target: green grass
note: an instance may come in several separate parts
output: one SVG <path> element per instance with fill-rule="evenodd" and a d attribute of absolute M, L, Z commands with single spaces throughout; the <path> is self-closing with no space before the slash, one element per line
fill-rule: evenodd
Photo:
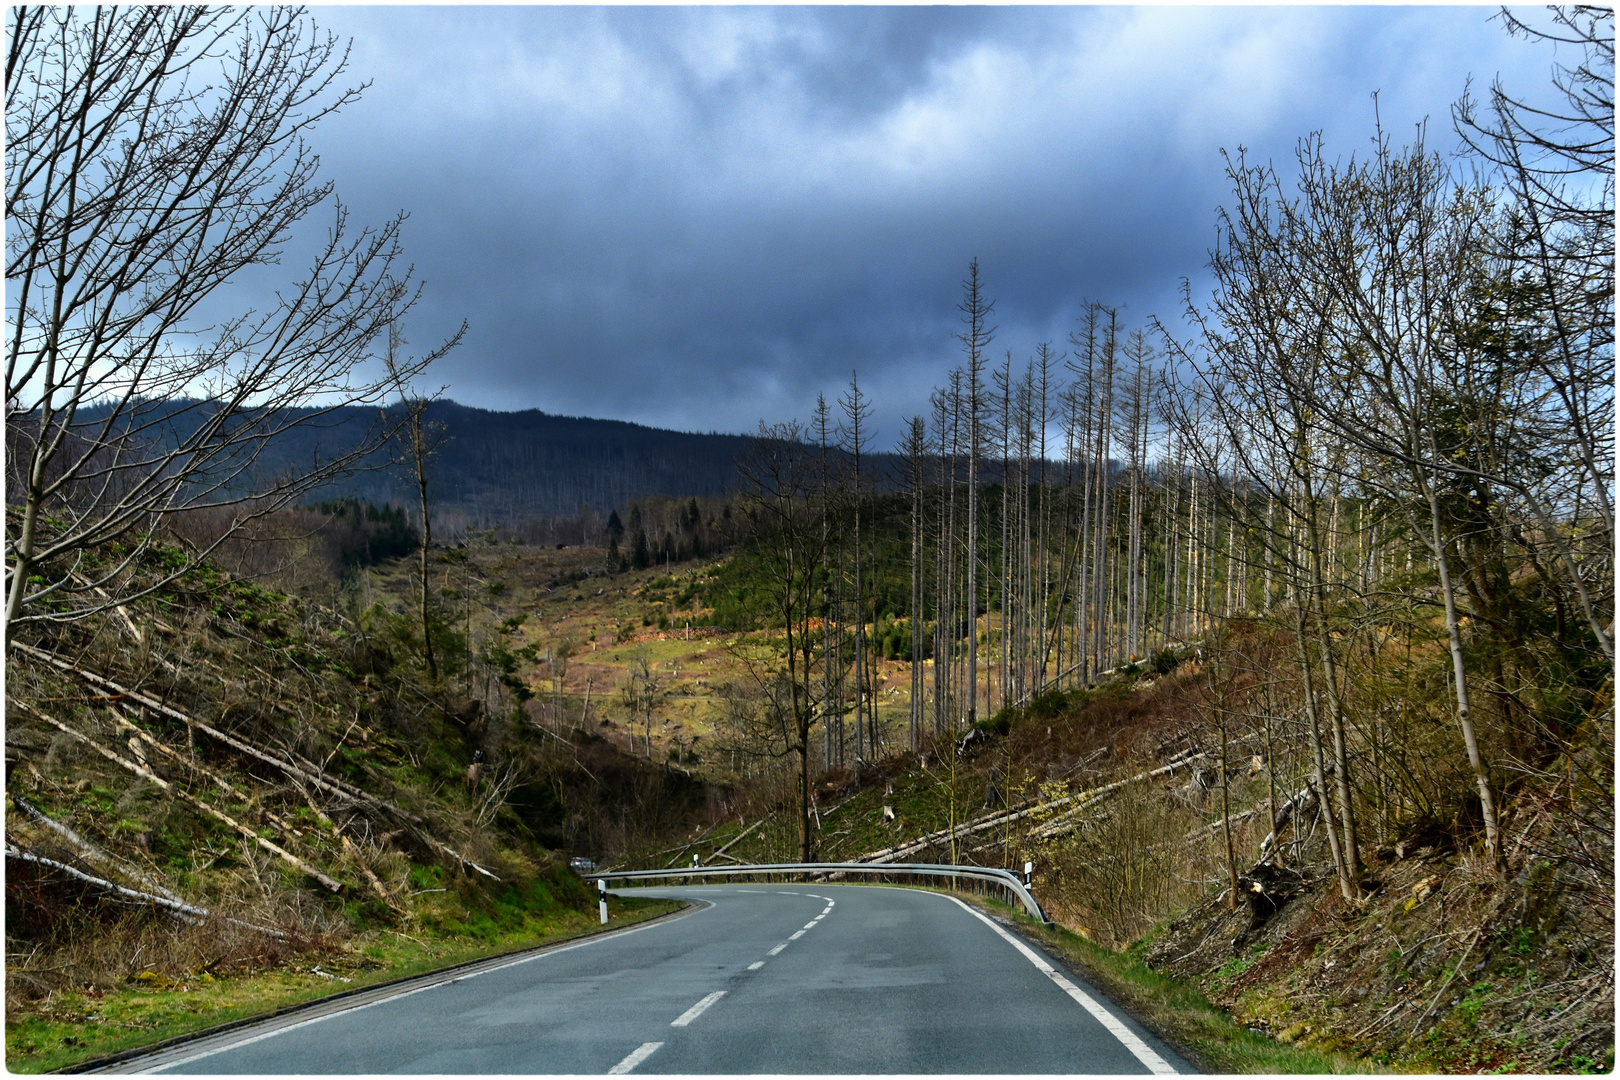
<path fill-rule="evenodd" d="M 249 975 L 216 978 L 204 972 L 177 983 L 157 977 L 102 994 L 58 993 L 36 1006 L 21 1009 L 8 1002 L 6 1024 L 6 1064 L 13 1073 L 59 1072 L 92 1059 L 153 1045 L 343 992 L 435 971 L 452 965 L 560 942 L 602 931 L 595 914 L 569 910 L 525 921 L 523 927 L 510 933 L 491 933 L 476 940 L 422 939 L 384 930 L 356 938 L 343 954 L 302 961 L 294 967 Z M 679 901 L 636 898 L 610 900 L 611 929 L 657 917 L 684 906 Z M 309 970 L 315 966 L 336 978 L 326 978 Z"/>

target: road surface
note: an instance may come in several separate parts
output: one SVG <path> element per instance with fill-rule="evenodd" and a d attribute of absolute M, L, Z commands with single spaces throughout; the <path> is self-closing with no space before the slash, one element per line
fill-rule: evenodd
<path fill-rule="evenodd" d="M 795 884 L 673 887 L 632 892 L 702 901 L 703 906 L 675 918 L 572 944 L 449 979 L 431 979 L 380 990 L 325 1012 L 295 1014 L 119 1064 L 109 1071 L 183 1073 L 685 1073 L 1136 1073 L 1193 1071 L 1185 1061 L 1092 990 L 990 919 L 947 895 L 890 887 Z"/>

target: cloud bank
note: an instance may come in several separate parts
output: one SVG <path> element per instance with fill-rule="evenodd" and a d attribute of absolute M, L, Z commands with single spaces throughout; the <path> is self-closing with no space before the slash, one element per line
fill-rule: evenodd
<path fill-rule="evenodd" d="M 1199 289 L 1217 207 L 1226 197 L 1222 149 L 1286 163 L 1298 138 L 1319 129 L 1337 155 L 1366 151 L 1377 117 L 1401 140 L 1426 119 L 1434 148 L 1452 150 L 1449 109 L 1470 77 L 1532 89 L 1545 82 L 1550 57 L 1504 35 L 1486 8 L 756 8 L 318 7 L 316 21 L 353 41 L 352 75 L 373 81 L 363 100 L 316 133 L 324 170 L 360 222 L 411 211 L 405 242 L 428 291 L 406 334 L 423 348 L 467 318 L 469 337 L 436 373 L 454 399 L 487 408 L 536 408 L 693 430 L 750 431 L 760 420 L 807 416 L 819 391 L 833 399 L 855 369 L 874 398 L 880 445 L 889 445 L 958 358 L 956 305 L 968 260 L 976 256 L 995 307 L 996 349 L 1021 365 L 1040 340 L 1062 347 L 1083 301 L 1120 305 L 1127 326 L 1179 316 L 1181 280 Z"/>

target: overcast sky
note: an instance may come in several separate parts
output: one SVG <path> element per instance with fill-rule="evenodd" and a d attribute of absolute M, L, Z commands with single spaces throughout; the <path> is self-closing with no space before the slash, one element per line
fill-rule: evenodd
<path fill-rule="evenodd" d="M 1228 200 L 1222 149 L 1285 163 L 1301 135 L 1320 129 L 1332 154 L 1364 153 L 1375 125 L 1374 90 L 1385 126 L 1403 140 L 1427 118 L 1432 146 L 1451 152 L 1450 107 L 1470 78 L 1530 90 L 1545 86 L 1552 57 L 1546 48 L 1507 38 L 1488 7 L 599 8 L 316 7 L 317 22 L 353 40 L 352 75 L 373 81 L 363 100 L 316 131 L 324 172 L 361 223 L 409 210 L 406 250 L 427 290 L 406 334 L 421 349 L 468 319 L 469 336 L 435 376 L 463 404 L 622 419 L 686 430 L 752 431 L 759 421 L 808 416 L 818 390 L 834 399 L 855 369 L 874 401 L 881 449 L 958 361 L 960 281 L 974 256 L 995 306 L 996 351 L 1022 363 L 1042 339 L 1063 347 L 1084 299 L 1121 306 L 1127 325 L 1178 317 L 1181 279 L 1200 289 L 1217 206 Z"/>

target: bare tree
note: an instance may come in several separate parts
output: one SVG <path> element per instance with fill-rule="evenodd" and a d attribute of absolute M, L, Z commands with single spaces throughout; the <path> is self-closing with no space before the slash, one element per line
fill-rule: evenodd
<path fill-rule="evenodd" d="M 966 671 L 966 723 L 971 724 L 976 719 L 978 658 L 977 631 L 978 605 L 978 470 L 983 440 L 980 422 L 986 406 L 983 374 L 986 349 L 993 339 L 995 328 L 986 325 L 995 303 L 984 296 L 977 258 L 970 262 L 968 278 L 963 282 L 964 298 L 959 306 L 966 328 L 957 335 L 966 356 L 968 442 L 966 580 L 966 619 L 968 659 Z"/>
<path fill-rule="evenodd" d="M 438 681 L 438 669 L 433 648 L 429 572 L 429 552 L 432 534 L 428 488 L 428 461 L 445 439 L 443 431 L 425 420 L 427 405 L 439 395 L 423 396 L 412 391 L 406 369 L 422 365 L 401 358 L 400 351 L 406 342 L 398 322 L 389 325 L 385 365 L 397 388 L 403 420 L 397 425 L 411 469 L 418 495 L 420 520 L 419 580 L 420 615 L 424 658 L 430 679 Z M 430 363 L 458 345 L 467 328 L 464 322 L 456 336 L 424 359 Z"/>
<path fill-rule="evenodd" d="M 824 586 L 824 547 L 826 540 L 816 496 L 821 491 L 819 454 L 806 440 L 807 431 L 795 422 L 772 426 L 763 424 L 750 449 L 738 462 L 743 488 L 739 499 L 754 541 L 759 565 L 769 589 L 772 629 L 781 629 L 781 638 L 765 645 L 741 641 L 735 650 L 767 710 L 763 723 L 779 735 L 779 756 L 794 756 L 801 862 L 812 860 L 810 744 L 819 711 L 815 693 L 815 667 L 828 661 L 821 647 L 825 639 L 813 632 L 813 621 Z"/>
<path fill-rule="evenodd" d="M 632 658 L 625 680 L 620 689 L 620 700 L 627 714 L 632 754 L 634 750 L 634 727 L 638 716 L 643 721 L 646 753 L 649 760 L 653 758 L 652 739 L 652 725 L 653 713 L 665 696 L 645 651 L 638 649 Z"/>
<path fill-rule="evenodd" d="M 1467 92 L 1453 109 L 1454 124 L 1469 150 L 1489 165 L 1512 199 L 1508 226 L 1499 231 L 1495 254 L 1516 279 L 1532 286 L 1542 346 L 1528 353 L 1559 406 L 1558 422 L 1546 434 L 1568 448 L 1582 475 L 1574 486 L 1590 503 L 1597 526 L 1583 552 L 1557 520 L 1556 506 L 1512 469 L 1490 478 L 1522 498 L 1562 564 L 1600 647 L 1612 662 L 1614 645 L 1598 609 L 1605 606 L 1587 580 L 1602 578 L 1613 549 L 1615 252 L 1614 123 L 1614 9 L 1586 5 L 1549 8 L 1546 23 L 1536 27 L 1503 9 L 1500 17 L 1512 35 L 1578 49 L 1580 63 L 1554 65 L 1553 84 L 1561 103 L 1541 109 L 1514 97 L 1498 80 L 1483 103 Z"/>
<path fill-rule="evenodd" d="M 832 658 L 841 655 L 841 645 L 837 643 L 842 621 L 841 591 L 835 594 L 831 587 L 833 576 L 831 555 L 834 547 L 834 490 L 841 473 L 830 457 L 831 414 L 824 395 L 819 394 L 810 427 L 816 434 L 818 453 L 818 502 L 820 511 L 822 572 L 821 605 L 823 616 L 823 714 L 824 764 L 827 770 L 843 763 L 844 752 L 841 665 L 833 663 Z"/>
<path fill-rule="evenodd" d="M 299 224 L 332 194 L 305 136 L 325 117 L 356 100 L 362 88 L 339 88 L 348 55 L 339 40 L 318 30 L 301 8 L 12 8 L 6 79 L 7 429 L 6 626 L 77 619 L 173 580 L 230 535 L 345 470 L 383 444 L 390 432 L 382 424 L 357 444 L 322 447 L 318 458 L 272 471 L 264 452 L 288 428 L 319 425 L 344 405 L 381 405 L 396 380 L 367 373 L 373 342 L 410 309 L 418 294 L 400 260 L 401 215 L 376 228 L 352 230 L 340 202 L 307 270 L 262 309 L 223 315 L 219 289 L 244 269 L 276 262 Z M 170 516 L 188 509 L 231 507 L 230 521 L 220 538 L 153 581 L 132 585 L 130 572 Z M 121 556 L 91 568 L 84 552 L 117 538 Z M 437 351 L 401 369 L 412 375 Z"/>
<path fill-rule="evenodd" d="M 853 516 L 852 548 L 853 552 L 854 630 L 854 682 L 856 749 L 857 758 L 875 758 L 878 745 L 875 703 L 872 699 L 872 680 L 865 627 L 867 615 L 866 595 L 869 584 L 864 574 L 864 557 L 862 543 L 862 522 L 863 486 L 862 457 L 867 447 L 868 435 L 862 428 L 868 424 L 871 409 L 869 401 L 859 389 L 857 374 L 853 372 L 848 392 L 838 400 L 844 418 L 838 425 L 840 446 L 852 465 L 850 505 Z"/>
<path fill-rule="evenodd" d="M 914 752 L 920 751 L 923 744 L 923 695 L 924 691 L 923 642 L 923 620 L 925 572 L 924 549 L 925 461 L 927 450 L 926 422 L 920 415 L 908 419 L 906 434 L 895 451 L 904 461 L 904 487 L 909 496 L 911 549 L 910 556 L 909 632 L 910 654 L 909 748 Z"/>

